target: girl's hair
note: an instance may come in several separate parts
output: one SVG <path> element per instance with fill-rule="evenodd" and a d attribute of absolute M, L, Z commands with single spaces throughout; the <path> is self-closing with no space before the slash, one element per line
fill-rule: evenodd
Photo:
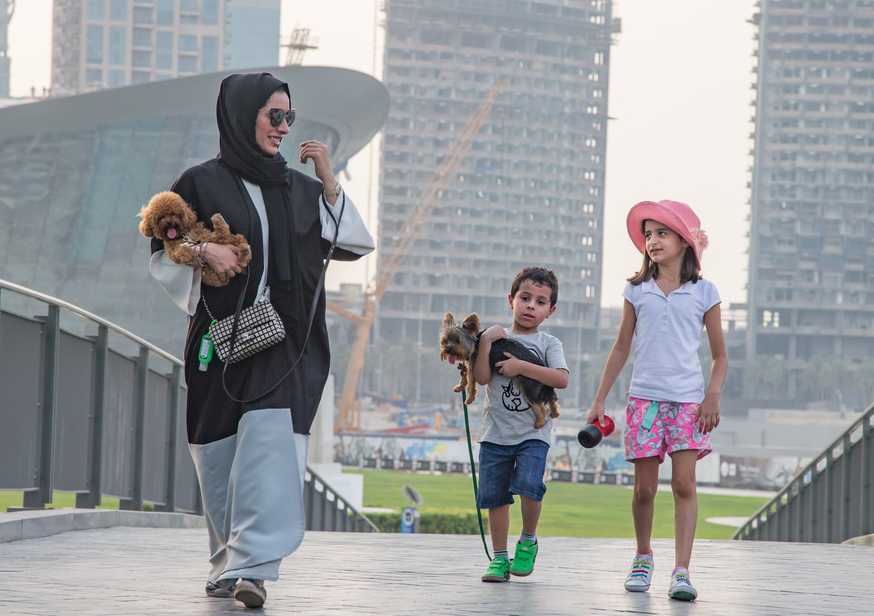
<path fill-rule="evenodd" d="M 696 282 L 702 278 L 694 250 L 690 244 L 685 250 L 680 270 L 680 283 L 683 284 L 687 282 Z M 644 249 L 643 258 L 643 262 L 640 270 L 634 275 L 626 280 L 635 286 L 649 280 L 658 278 L 658 266 L 652 261 L 648 252 Z M 641 225 L 645 225 L 645 220 Z"/>

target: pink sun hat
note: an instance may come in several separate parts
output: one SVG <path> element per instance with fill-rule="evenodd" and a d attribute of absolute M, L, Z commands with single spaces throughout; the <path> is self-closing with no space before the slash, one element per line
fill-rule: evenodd
<path fill-rule="evenodd" d="M 643 201 L 636 204 L 629 211 L 626 222 L 628 233 L 632 241 L 641 253 L 645 253 L 645 239 L 643 231 L 644 220 L 654 220 L 667 226 L 678 234 L 693 248 L 699 268 L 701 268 L 701 258 L 703 250 L 710 244 L 706 234 L 700 227 L 700 219 L 688 205 L 681 202 L 669 200 L 655 201 Z"/>

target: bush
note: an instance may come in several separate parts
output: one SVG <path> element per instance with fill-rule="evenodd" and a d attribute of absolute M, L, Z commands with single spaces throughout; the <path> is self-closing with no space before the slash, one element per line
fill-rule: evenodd
<path fill-rule="evenodd" d="M 438 534 L 479 534 L 480 530 L 477 516 L 475 512 L 458 513 L 454 512 L 420 512 L 419 527 L 419 533 Z M 372 513 L 366 515 L 382 532 L 391 533 L 399 533 L 401 528 L 401 513 L 396 511 L 391 513 Z M 488 533 L 487 516 L 483 513 L 483 520 L 484 530 Z"/>

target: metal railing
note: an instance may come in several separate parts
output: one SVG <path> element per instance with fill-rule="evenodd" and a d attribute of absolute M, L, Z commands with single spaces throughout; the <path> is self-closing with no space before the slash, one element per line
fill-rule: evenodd
<path fill-rule="evenodd" d="M 874 474 L 874 435 L 872 431 L 873 403 L 851 426 L 800 472 L 770 501 L 761 508 L 733 535 L 734 539 L 836 543 L 860 536 L 874 533 L 872 481 Z"/>
<path fill-rule="evenodd" d="M 43 508 L 52 501 L 54 490 L 76 493 L 76 506 L 86 508 L 98 506 L 104 495 L 120 498 L 120 509 L 141 510 L 145 501 L 154 504 L 155 510 L 200 513 L 196 476 L 185 438 L 182 366 L 181 361 L 137 336 L 100 317 L 64 301 L 0 279 L 0 373 L 0 490 L 24 490 L 23 508 Z M 5 310 L 6 304 L 32 307 L 32 311 L 45 313 L 31 318 Z M 87 332 L 80 336 L 60 327 L 63 317 L 73 330 Z"/>
<path fill-rule="evenodd" d="M 378 528 L 364 515 L 342 497 L 331 489 L 320 476 L 308 467 L 304 487 L 304 508 L 307 525 L 307 530 L 367 532 L 379 532 Z"/>
<path fill-rule="evenodd" d="M 203 513 L 195 470 L 187 446 L 185 418 L 185 390 L 181 360 L 103 318 L 58 299 L 0 279 L 0 303 L 35 304 L 34 311 L 46 313 L 31 318 L 0 309 L 0 490 L 22 490 L 24 509 L 40 509 L 51 503 L 54 490 L 76 493 L 76 507 L 89 508 L 98 507 L 104 495 L 120 498 L 120 509 L 142 510 L 145 502 L 153 504 L 155 510 Z M 308 468 L 304 492 L 309 529 L 376 531 L 369 521 Z M 87 332 L 80 336 L 61 328 L 62 316 L 73 319 L 74 329 Z M 11 291 L 16 301 L 6 299 Z"/>

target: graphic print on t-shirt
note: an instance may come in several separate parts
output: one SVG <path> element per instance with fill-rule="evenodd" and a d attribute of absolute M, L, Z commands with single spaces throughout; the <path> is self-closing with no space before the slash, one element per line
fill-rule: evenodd
<path fill-rule="evenodd" d="M 531 407 L 522 395 L 517 389 L 513 380 L 510 380 L 506 386 L 502 386 L 502 402 L 505 409 L 516 412 L 521 412 L 529 410 Z"/>

